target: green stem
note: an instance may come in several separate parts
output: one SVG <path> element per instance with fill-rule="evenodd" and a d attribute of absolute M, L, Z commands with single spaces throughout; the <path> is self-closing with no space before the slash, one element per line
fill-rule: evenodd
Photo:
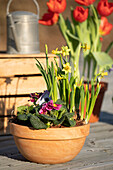
<path fill-rule="evenodd" d="M 74 112 L 73 111 L 74 103 L 74 97 L 75 99 L 74 92 L 75 92 L 73 87 L 72 86 L 72 90 L 70 94 L 70 113 Z"/>
<path fill-rule="evenodd" d="M 96 60 L 95 59 L 91 60 L 93 61 L 93 65 L 92 74 L 92 78 L 96 77 L 94 76 L 97 75 L 97 65 L 98 67 Z"/>
<path fill-rule="evenodd" d="M 46 57 L 46 61 L 47 73 L 49 68 L 48 57 L 48 47 L 46 43 L 45 45 L 46 53 L 45 51 Z"/>
<path fill-rule="evenodd" d="M 94 14 L 96 20 L 95 20 L 97 28 L 97 32 L 95 41 L 93 45 L 94 45 L 94 51 L 98 50 L 97 49 L 98 42 L 99 38 L 99 22 L 98 18 L 97 13 L 93 5 L 91 5 L 92 10 Z"/>
<path fill-rule="evenodd" d="M 64 92 L 66 92 L 65 88 L 66 90 L 65 85 L 65 79 L 63 79 L 63 99 L 65 103 L 66 101 L 66 93 Z"/>
<path fill-rule="evenodd" d="M 77 77 L 78 83 L 80 79 L 79 65 L 80 52 L 81 48 L 81 43 L 79 43 L 75 53 L 75 56 L 73 56 L 74 60 L 73 58 L 74 66 L 74 77 Z"/>
<path fill-rule="evenodd" d="M 83 65 L 82 77 L 86 76 L 85 75 L 86 62 L 86 58 L 84 58 Z"/>
<path fill-rule="evenodd" d="M 88 67 L 87 78 L 90 79 L 90 70 L 91 64 L 91 60 L 89 58 L 88 63 Z"/>
<path fill-rule="evenodd" d="M 76 25 L 75 28 L 77 32 L 78 36 L 80 39 L 81 41 L 81 37 L 80 26 L 78 25 Z"/>
<path fill-rule="evenodd" d="M 60 56 L 61 66 L 63 70 L 63 62 L 61 54 L 60 53 L 59 58 Z"/>
<path fill-rule="evenodd" d="M 62 15 L 63 14 L 59 14 L 59 20 L 58 25 L 60 29 L 60 30 L 64 37 L 68 46 L 71 50 L 72 55 L 73 53 L 73 48 L 72 43 L 67 35 L 67 26 L 65 21 Z"/>
<path fill-rule="evenodd" d="M 91 102 L 89 107 L 89 111 L 87 117 L 85 121 L 86 121 L 87 124 L 89 120 L 93 110 L 97 97 L 100 91 L 100 87 L 101 87 L 98 83 L 97 86 L 95 94 L 93 98 L 92 97 L 92 101 L 90 98 Z"/>

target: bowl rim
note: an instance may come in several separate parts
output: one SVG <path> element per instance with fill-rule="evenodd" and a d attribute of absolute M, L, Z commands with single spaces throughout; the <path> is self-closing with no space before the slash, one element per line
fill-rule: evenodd
<path fill-rule="evenodd" d="M 21 138 L 31 139 L 38 140 L 62 140 L 75 139 L 85 137 L 89 135 L 90 126 L 89 122 L 88 124 L 72 127 L 58 128 L 54 128 L 42 129 L 38 130 L 31 127 L 26 126 L 17 124 L 15 123 L 10 122 L 10 132 L 13 136 Z"/>

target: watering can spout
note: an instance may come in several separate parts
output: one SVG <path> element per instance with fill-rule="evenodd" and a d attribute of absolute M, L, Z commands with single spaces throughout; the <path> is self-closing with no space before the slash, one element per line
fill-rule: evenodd
<path fill-rule="evenodd" d="M 20 49 L 21 51 L 18 38 L 15 26 L 13 19 L 12 14 L 7 15 L 9 16 L 9 19 L 11 24 L 10 28 L 11 27 L 12 32 L 15 42 L 16 48 L 19 53 Z"/>

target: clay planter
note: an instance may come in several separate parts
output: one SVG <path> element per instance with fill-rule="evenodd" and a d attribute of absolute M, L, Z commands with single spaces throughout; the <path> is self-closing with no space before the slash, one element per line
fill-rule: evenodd
<path fill-rule="evenodd" d="M 63 128 L 49 128 L 45 130 L 36 130 L 32 128 L 30 128 L 26 126 L 22 126 L 14 123 L 10 123 L 10 131 L 13 136 L 18 149 L 25 158 L 33 162 L 47 164 L 52 164 L 63 163 L 71 160 L 79 153 L 83 146 L 87 135 L 89 134 L 90 125 L 89 124 L 75 127 Z"/>
<path fill-rule="evenodd" d="M 100 82 L 101 86 L 101 88 L 98 96 L 93 110 L 92 114 L 90 118 L 89 123 L 94 123 L 99 121 L 99 118 L 102 104 L 104 97 L 104 95 L 107 89 L 108 85 L 108 83 L 104 82 Z M 89 88 L 90 92 L 91 92 L 91 84 L 89 84 Z M 87 82 L 84 82 L 84 86 L 86 83 Z M 90 94 L 91 97 L 91 93 Z"/>

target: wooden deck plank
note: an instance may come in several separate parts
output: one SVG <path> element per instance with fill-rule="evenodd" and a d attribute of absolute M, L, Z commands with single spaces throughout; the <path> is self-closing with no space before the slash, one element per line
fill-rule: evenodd
<path fill-rule="evenodd" d="M 99 163 L 94 165 L 84 166 L 83 168 L 79 168 L 79 166 L 77 169 L 80 170 L 78 169 L 85 170 L 96 170 L 94 169 L 99 170 L 97 169 L 102 170 L 113 170 L 113 161 L 109 162 L 103 163 Z M 75 168 L 71 168 L 71 170 L 75 170 L 76 168 L 74 167 Z"/>

